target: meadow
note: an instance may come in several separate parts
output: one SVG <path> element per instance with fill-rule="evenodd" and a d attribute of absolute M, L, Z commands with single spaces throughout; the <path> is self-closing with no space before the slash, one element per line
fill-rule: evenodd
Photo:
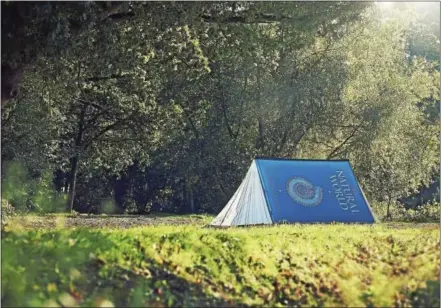
<path fill-rule="evenodd" d="M 213 217 L 204 215 L 135 217 L 94 216 L 86 217 L 44 216 L 15 216 L 2 231 L 2 303 L 4 307 L 21 306 L 72 307 L 76 306 L 93 307 L 228 306 L 292 306 L 439 307 L 440 245 L 440 226 L 434 223 L 380 223 L 373 225 L 283 225 L 264 227 L 217 229 L 204 227 Z"/>

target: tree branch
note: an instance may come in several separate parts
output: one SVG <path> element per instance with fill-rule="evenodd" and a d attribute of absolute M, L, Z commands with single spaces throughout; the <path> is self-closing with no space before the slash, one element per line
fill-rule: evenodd
<path fill-rule="evenodd" d="M 361 124 L 357 126 L 346 139 L 335 148 L 327 157 L 327 159 L 330 159 L 336 156 L 336 153 L 346 144 L 347 144 L 349 140 L 353 138 L 358 130 L 359 130 L 362 125 L 362 123 L 359 123 Z"/>
<path fill-rule="evenodd" d="M 244 96 L 243 94 L 242 99 L 239 112 L 239 117 L 241 120 L 239 122 L 237 130 L 235 134 L 236 137 L 236 139 L 238 135 L 241 127 L 241 125 L 243 122 L 243 118 L 242 116 L 245 103 L 245 98 L 247 87 L 248 81 L 248 77 L 246 76 L 245 75 L 244 92 L 243 90 Z"/>
<path fill-rule="evenodd" d="M 112 123 L 104 128 L 97 134 L 89 139 L 89 141 L 84 145 L 84 149 L 86 149 L 96 140 L 101 136 L 113 129 L 124 122 L 125 122 L 126 119 Z"/>
<path fill-rule="evenodd" d="M 133 11 L 129 11 L 127 12 L 123 12 L 117 13 L 110 15 L 108 15 L 106 19 L 109 19 L 113 21 L 121 21 L 130 19 L 136 15 Z"/>
<path fill-rule="evenodd" d="M 294 22 L 301 22 L 310 18 L 310 16 L 306 16 L 298 18 L 294 18 L 290 16 L 278 16 L 271 14 L 265 13 L 260 14 L 256 14 L 250 17 L 240 16 L 231 16 L 223 18 L 205 14 L 200 16 L 203 21 L 207 23 L 229 23 L 252 24 L 263 24 L 278 23 L 287 21 Z"/>
<path fill-rule="evenodd" d="M 223 111 L 223 118 L 224 116 L 226 126 L 229 134 L 231 138 L 236 139 L 237 135 L 236 136 L 232 130 L 231 126 L 229 124 L 227 112 L 226 107 L 225 107 L 223 99 L 221 101 L 221 107 Z"/>
<path fill-rule="evenodd" d="M 128 2 L 106 2 L 102 13 L 100 17 L 101 21 L 110 20 L 117 21 L 130 19 L 136 15 L 131 9 L 131 5 L 127 6 Z"/>
<path fill-rule="evenodd" d="M 124 79 L 133 76 L 132 74 L 112 74 L 109 76 L 95 76 L 84 79 L 84 81 L 89 82 L 94 82 L 103 80 L 118 79 Z"/>
<path fill-rule="evenodd" d="M 227 111 L 227 109 L 224 102 L 225 95 L 224 94 L 224 90 L 223 86 L 219 85 L 220 89 L 221 87 L 222 97 L 220 101 L 220 104 L 223 112 L 222 112 L 228 132 L 231 138 L 235 139 L 237 138 L 237 134 L 234 133 L 232 128 L 229 123 Z"/>
<path fill-rule="evenodd" d="M 97 104 L 89 101 L 87 101 L 83 99 L 78 99 L 78 102 L 81 104 L 86 105 L 90 105 L 98 109 L 102 110 L 103 108 L 103 106 Z"/>
<path fill-rule="evenodd" d="M 190 115 L 188 115 L 187 111 L 183 108 L 184 113 L 186 118 L 190 124 L 191 127 L 194 134 L 196 138 L 199 138 L 199 132 L 193 122 Z"/>

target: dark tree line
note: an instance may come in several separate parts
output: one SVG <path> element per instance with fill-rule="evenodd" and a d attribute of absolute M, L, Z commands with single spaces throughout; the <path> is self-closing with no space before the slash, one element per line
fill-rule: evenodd
<path fill-rule="evenodd" d="M 301 158 L 350 159 L 359 180 L 371 200 L 388 202 L 407 195 L 438 176 L 439 154 L 439 113 L 436 107 L 439 102 L 439 60 L 432 55 L 439 52 L 439 35 L 424 17 L 408 13 L 404 5 L 392 18 L 370 3 L 332 2 L 136 2 L 18 3 L 2 3 L 2 38 L 8 47 L 2 50 L 2 102 L 8 102 L 2 109 L 2 160 L 6 169 L 9 161 L 19 161 L 35 181 L 49 183 L 61 194 L 68 194 L 66 209 L 84 212 L 99 212 L 109 199 L 115 204 L 115 210 L 144 213 L 163 210 L 178 212 L 217 212 L 236 189 L 253 158 L 258 155 Z"/>

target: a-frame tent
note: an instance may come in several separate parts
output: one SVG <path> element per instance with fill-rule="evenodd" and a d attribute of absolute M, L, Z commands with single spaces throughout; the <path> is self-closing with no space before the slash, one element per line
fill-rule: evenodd
<path fill-rule="evenodd" d="M 374 223 L 375 219 L 368 203 L 356 179 L 351 166 L 348 160 L 306 160 L 271 158 L 256 158 L 252 163 L 244 179 L 235 193 L 217 217 L 211 222 L 210 226 L 238 226 L 283 223 L 326 223 L 333 222 L 356 223 Z"/>

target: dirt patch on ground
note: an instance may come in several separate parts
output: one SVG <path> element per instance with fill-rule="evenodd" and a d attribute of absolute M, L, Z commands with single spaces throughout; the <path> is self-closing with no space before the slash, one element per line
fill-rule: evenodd
<path fill-rule="evenodd" d="M 46 229 L 59 227 L 70 228 L 82 227 L 93 228 L 118 228 L 123 229 L 142 226 L 161 225 L 159 224 L 176 225 L 191 224 L 204 225 L 208 223 L 209 219 L 210 218 L 202 215 L 182 216 L 156 216 L 150 215 L 140 216 L 114 215 L 110 216 L 94 215 L 81 215 L 77 216 L 16 216 L 8 222 L 7 227 L 12 228 L 38 229 L 42 228 Z"/>
<path fill-rule="evenodd" d="M 20 215 L 9 218 L 5 226 L 6 230 L 19 229 L 47 229 L 59 227 L 68 228 L 76 228 L 80 227 L 95 228 L 125 229 L 136 227 L 160 225 L 198 225 L 203 226 L 207 225 L 213 220 L 214 216 L 202 215 L 124 215 L 78 215 L 74 216 L 50 215 L 45 216 L 27 215 Z M 396 229 L 419 228 L 430 230 L 435 229 L 439 229 L 439 224 L 431 223 L 402 223 L 393 222 L 384 224 L 387 228 Z"/>
<path fill-rule="evenodd" d="M 422 223 L 394 222 L 390 222 L 388 223 L 384 223 L 385 226 L 392 229 L 406 229 L 410 228 L 427 229 L 431 230 L 436 229 L 440 229 L 440 227 L 439 223 Z"/>

